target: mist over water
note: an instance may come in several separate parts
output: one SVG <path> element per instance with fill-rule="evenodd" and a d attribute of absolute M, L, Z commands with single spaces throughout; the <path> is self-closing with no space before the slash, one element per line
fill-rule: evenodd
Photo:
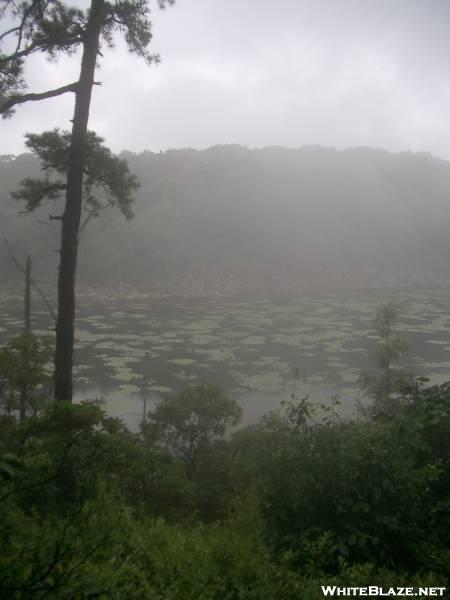
<path fill-rule="evenodd" d="M 322 600 L 324 595 L 445 596 L 450 586 L 450 0 L 285 0 L 281 3 L 197 0 L 0 0 L 0 149 L 0 345 L 0 599 L 235 600 Z"/>
<path fill-rule="evenodd" d="M 375 371 L 377 338 L 373 322 L 376 307 L 389 296 L 401 301 L 402 315 L 397 329 L 410 345 L 410 353 L 398 364 L 415 375 L 429 377 L 432 384 L 440 384 L 450 379 L 449 314 L 450 292 L 442 291 L 363 290 L 342 292 L 305 293 L 286 301 L 279 298 L 227 300 L 219 299 L 175 300 L 124 298 L 120 300 L 84 298 L 79 304 L 77 322 L 74 379 L 77 400 L 100 400 L 113 416 L 121 416 L 135 431 L 143 413 L 143 398 L 147 399 L 147 411 L 152 410 L 165 393 L 180 390 L 186 385 L 206 381 L 218 384 L 243 407 L 243 423 L 254 423 L 266 412 L 279 409 L 281 400 L 289 400 L 293 391 L 298 398 L 307 396 L 315 403 L 327 403 L 332 396 L 340 395 L 342 416 L 350 416 L 355 410 L 355 400 L 363 397 L 359 379 L 362 373 Z M 4 296 L 1 303 L 2 325 L 1 337 L 5 341 L 22 329 L 22 309 L 19 302 Z M 48 313 L 36 300 L 32 323 L 35 333 L 53 338 L 52 326 Z"/>
<path fill-rule="evenodd" d="M 271 148 L 253 151 L 239 146 L 218 146 L 205 151 L 186 150 L 163 153 L 123 154 L 141 181 L 134 208 L 135 218 L 126 224 L 113 210 L 105 211 L 84 230 L 80 247 L 74 381 L 77 398 L 103 398 L 112 415 L 122 415 L 134 429 L 142 412 L 143 396 L 152 407 L 164 394 L 204 380 L 218 384 L 244 407 L 244 422 L 252 422 L 290 397 L 295 382 L 296 394 L 320 403 L 337 394 L 342 398 L 341 412 L 350 415 L 361 392 L 358 382 L 361 374 L 374 369 L 377 337 L 372 325 L 377 306 L 390 297 L 401 301 L 399 329 L 412 348 L 402 366 L 414 374 L 430 377 L 432 384 L 450 380 L 448 333 L 449 282 L 450 164 L 424 154 L 395 154 L 363 147 L 344 152 L 312 146 L 294 150 Z M 15 248 L 27 249 L 33 238 L 33 273 L 52 297 L 59 231 L 47 220 L 53 209 L 46 205 L 31 216 L 17 220 L 16 207 L 7 197 L 26 173 L 39 173 L 37 163 L 29 154 L 0 162 L 5 200 L 0 206 L 0 215 Z M 6 252 L 0 259 L 11 292 L 18 294 L 13 302 L 7 292 L 2 299 L 2 340 L 21 331 L 21 277 Z M 44 306 L 33 298 L 33 331 L 53 337 L 52 325 Z"/>

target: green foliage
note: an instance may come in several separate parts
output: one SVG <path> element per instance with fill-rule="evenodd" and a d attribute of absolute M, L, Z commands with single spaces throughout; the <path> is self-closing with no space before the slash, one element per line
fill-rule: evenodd
<path fill-rule="evenodd" d="M 3 454 L 0 458 L 0 479 L 4 481 L 10 481 L 18 475 L 18 473 L 23 472 L 24 467 L 22 462 L 15 456 L 10 454 Z"/>
<path fill-rule="evenodd" d="M 375 328 L 379 336 L 384 339 L 389 339 L 391 335 L 393 328 L 399 320 L 400 312 L 400 304 L 394 300 L 387 300 L 377 308 L 374 323 Z"/>
<path fill-rule="evenodd" d="M 107 465 L 101 462 L 109 448 L 109 442 L 117 427 L 94 406 L 73 406 L 62 404 L 46 408 L 40 417 L 27 419 L 17 426 L 14 421 L 2 422 L 1 452 L 7 447 L 11 454 L 0 461 L 12 467 L 0 487 L 0 501 L 2 552 L 0 560 L 0 589 L 7 598 L 37 597 L 71 598 L 79 588 L 88 589 L 91 583 L 85 575 L 84 566 L 94 556 L 100 560 L 120 527 L 120 513 L 108 487 L 107 479 L 100 480 L 99 473 Z"/>
<path fill-rule="evenodd" d="M 86 140 L 87 145 L 85 163 L 85 175 L 83 179 L 83 195 L 85 209 L 93 216 L 98 216 L 98 211 L 108 206 L 117 205 L 124 216 L 129 219 L 133 215 L 131 206 L 133 201 L 133 193 L 139 186 L 137 178 L 130 172 L 126 161 L 112 154 L 110 150 L 103 145 L 103 139 L 93 132 L 88 132 Z M 45 179 L 37 179 L 27 178 L 22 181 L 19 189 L 11 194 L 14 198 L 25 202 L 25 212 L 31 212 L 38 208 L 46 200 L 57 200 L 66 188 L 65 182 L 69 164 L 69 153 L 71 133 L 67 131 L 61 132 L 57 129 L 39 134 L 26 134 L 26 145 L 40 161 L 41 167 L 45 174 Z M 54 179 L 54 174 L 61 175 L 63 179 Z"/>
<path fill-rule="evenodd" d="M 388 420 L 348 422 L 338 418 L 336 398 L 314 410 L 307 399 L 291 398 L 281 414 L 270 413 L 257 424 L 225 437 L 226 426 L 237 422 L 239 412 L 216 387 L 204 384 L 166 397 L 153 412 L 141 435 L 129 433 L 119 420 L 109 417 L 98 405 L 56 403 L 20 423 L 4 414 L 0 419 L 0 598 L 32 598 L 199 599 L 322 598 L 320 585 L 447 585 L 450 568 L 450 390 L 444 387 L 415 391 L 403 413 Z M 190 434 L 196 432 L 196 470 L 188 471 Z"/>
<path fill-rule="evenodd" d="M 238 424 L 242 411 L 237 402 L 224 395 L 220 387 L 203 383 L 196 386 L 189 387 L 176 394 L 167 394 L 154 410 L 148 414 L 148 422 L 144 426 L 144 436 L 184 462 L 188 476 L 192 477 L 196 472 L 200 455 L 209 450 L 212 441 L 226 432 L 226 428 Z"/>
<path fill-rule="evenodd" d="M 436 569 L 436 556 L 440 555 L 441 565 L 448 564 L 446 529 L 441 526 L 449 514 L 448 466 L 443 464 L 439 452 L 429 455 L 431 440 L 424 437 L 424 416 L 419 416 L 419 408 L 424 401 L 420 394 L 408 413 L 389 422 L 381 421 L 357 423 L 335 422 L 331 420 L 311 422 L 307 427 L 303 422 L 273 418 L 246 432 L 239 432 L 234 440 L 238 460 L 244 464 L 239 473 L 243 486 L 255 481 L 261 494 L 267 533 L 277 552 L 290 552 L 292 563 L 315 572 L 331 573 L 339 571 L 342 559 L 350 564 L 367 563 L 412 572 L 419 569 Z M 445 400 L 440 399 L 448 408 L 450 404 L 448 393 Z M 441 420 L 444 438 L 447 425 Z M 440 407 L 440 418 L 445 417 Z M 292 408 L 289 414 L 296 416 Z"/>
<path fill-rule="evenodd" d="M 3 598 L 18 599 L 26 597 L 64 599 L 95 597 L 109 588 L 98 573 L 92 574 L 92 561 L 95 561 L 99 568 L 107 568 L 113 554 L 119 548 L 118 541 L 126 532 L 124 519 L 117 507 L 117 502 L 112 496 L 105 493 L 99 493 L 94 501 L 86 501 L 73 506 L 63 515 L 53 510 L 47 512 L 22 510 L 5 501 L 0 504 L 2 551 L 0 558 L 0 592 Z"/>
<path fill-rule="evenodd" d="M 148 537 L 146 542 L 141 541 L 140 563 L 136 566 L 131 560 L 121 566 L 124 572 L 120 579 L 122 586 L 120 597 L 127 598 L 167 598 L 183 600 L 212 599 L 270 599 L 278 597 L 284 597 L 285 585 L 271 560 L 270 554 L 262 542 L 253 534 L 240 530 L 232 519 L 222 524 L 196 525 L 188 528 L 181 526 L 168 526 L 162 521 L 147 524 L 143 529 Z"/>
<path fill-rule="evenodd" d="M 375 402 L 371 412 L 378 417 L 390 417 L 403 408 L 399 404 L 400 397 L 411 391 L 415 385 L 412 375 L 406 371 L 397 367 L 396 363 L 408 353 L 409 345 L 405 339 L 396 334 L 395 327 L 400 318 L 401 305 L 393 300 L 389 300 L 377 307 L 374 323 L 375 330 L 380 339 L 376 352 L 376 363 L 381 372 L 378 376 L 367 373 L 362 374 L 360 380 L 362 387 Z"/>
<path fill-rule="evenodd" d="M 24 412 L 31 409 L 35 413 L 42 406 L 42 402 L 45 398 L 45 390 L 43 386 L 49 381 L 48 365 L 52 355 L 51 347 L 47 340 L 40 338 L 31 332 L 26 332 L 9 341 L 0 351 L 0 396 L 3 406 L 8 414 L 18 409 L 21 400 L 25 403 Z"/>

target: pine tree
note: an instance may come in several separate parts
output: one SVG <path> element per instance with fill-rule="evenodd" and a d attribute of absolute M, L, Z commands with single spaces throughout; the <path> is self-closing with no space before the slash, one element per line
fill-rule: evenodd
<path fill-rule="evenodd" d="M 86 162 L 89 112 L 96 66 L 103 44 L 111 48 L 115 31 L 123 34 L 129 49 L 149 63 L 157 61 L 158 57 L 149 53 L 148 48 L 151 38 L 150 10 L 145 0 L 118 0 L 111 2 L 104 0 L 92 0 L 87 12 L 58 0 L 25 0 L 18 5 L 10 0 L 0 0 L 0 17 L 7 25 L 0 37 L 1 45 L 12 45 L 12 53 L 5 53 L 0 45 L 0 111 L 5 118 L 11 116 L 16 106 L 25 102 L 40 100 L 71 92 L 75 94 L 75 106 L 70 139 L 65 192 L 65 208 L 61 218 L 62 223 L 59 270 L 58 275 L 58 312 L 56 328 L 55 367 L 55 400 L 72 400 L 72 370 L 75 316 L 75 284 L 78 243 L 83 201 L 83 181 Z M 38 93 L 27 93 L 24 71 L 27 58 L 36 53 L 41 53 L 51 58 L 57 58 L 62 54 L 71 54 L 79 47 L 83 48 L 79 79 L 52 90 Z M 159 6 L 164 7 L 166 0 L 159 0 Z M 170 5 L 174 0 L 167 0 Z"/>

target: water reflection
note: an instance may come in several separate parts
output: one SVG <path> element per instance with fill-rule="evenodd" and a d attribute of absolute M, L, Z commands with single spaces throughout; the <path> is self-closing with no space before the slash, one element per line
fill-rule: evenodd
<path fill-rule="evenodd" d="M 117 389 L 112 389 L 106 392 L 100 388 L 93 387 L 81 392 L 77 392 L 74 397 L 75 402 L 87 401 L 98 402 L 111 416 L 121 418 L 131 431 L 137 432 L 143 417 L 144 409 L 144 396 L 140 393 L 127 394 Z M 286 388 L 282 391 L 269 393 L 255 390 L 236 394 L 228 394 L 239 403 L 243 410 L 241 426 L 255 424 L 264 414 L 281 409 L 281 401 L 290 399 L 292 391 Z M 295 392 L 297 398 L 308 396 L 310 401 L 316 404 L 329 402 L 331 397 L 337 394 L 336 388 L 331 386 L 317 386 L 306 385 L 298 386 Z M 358 388 L 352 390 L 341 390 L 339 397 L 341 403 L 339 411 L 343 417 L 349 417 L 355 409 L 355 401 L 358 395 Z M 162 397 L 161 393 L 152 393 L 145 396 L 146 413 L 150 412 Z"/>

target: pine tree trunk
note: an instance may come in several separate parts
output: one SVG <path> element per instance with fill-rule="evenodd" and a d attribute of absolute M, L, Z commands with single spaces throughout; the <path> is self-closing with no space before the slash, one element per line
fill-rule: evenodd
<path fill-rule="evenodd" d="M 26 261 L 25 274 L 24 308 L 24 332 L 28 334 L 31 330 L 31 258 L 28 254 Z M 22 386 L 20 390 L 19 405 L 19 422 L 22 423 L 26 416 L 27 392 L 26 386 Z"/>
<path fill-rule="evenodd" d="M 22 386 L 20 390 L 19 401 L 19 423 L 23 422 L 26 416 L 26 408 L 27 390 L 25 386 Z"/>
<path fill-rule="evenodd" d="M 31 332 L 31 258 L 28 254 L 26 262 L 25 275 L 25 282 L 24 305 L 24 328 L 25 332 Z"/>
<path fill-rule="evenodd" d="M 55 370 L 55 400 L 72 400 L 73 387 L 72 380 L 75 316 L 75 285 L 79 228 L 82 208 L 82 194 L 85 159 L 86 135 L 99 40 L 104 11 L 104 0 L 92 0 L 83 46 L 83 52 L 80 75 L 76 96 L 70 150 L 65 209 L 62 221 L 60 260 L 58 279 L 58 313 L 56 327 Z"/>

